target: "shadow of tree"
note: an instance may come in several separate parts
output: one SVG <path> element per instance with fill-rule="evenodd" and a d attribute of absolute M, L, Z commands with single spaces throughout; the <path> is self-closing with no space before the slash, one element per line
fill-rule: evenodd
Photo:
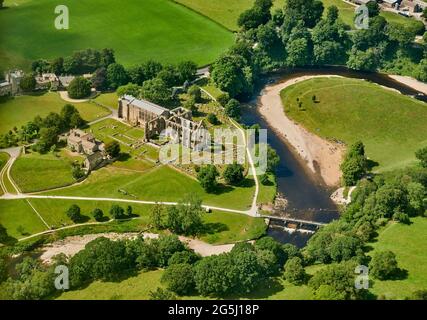
<path fill-rule="evenodd" d="M 205 223 L 203 225 L 199 231 L 199 236 L 204 236 L 209 234 L 215 234 L 221 232 L 227 231 L 229 230 L 228 226 L 222 223 Z"/>

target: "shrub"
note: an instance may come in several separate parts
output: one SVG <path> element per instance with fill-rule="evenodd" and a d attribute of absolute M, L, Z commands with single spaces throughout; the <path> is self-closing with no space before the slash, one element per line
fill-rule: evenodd
<path fill-rule="evenodd" d="M 69 218 L 75 223 L 80 221 L 81 219 L 81 210 L 79 206 L 75 204 L 71 205 L 69 209 L 68 209 L 66 213 Z"/>
<path fill-rule="evenodd" d="M 194 98 L 194 100 L 197 104 L 198 103 L 201 101 L 202 95 L 200 87 L 196 85 L 191 85 L 193 86 L 190 86 L 187 92 L 190 97 Z"/>
<path fill-rule="evenodd" d="M 161 281 L 166 284 L 168 290 L 172 291 L 180 295 L 188 294 L 193 290 L 195 285 L 194 278 L 193 269 L 191 265 L 184 263 L 179 264 L 175 264 L 171 265 L 167 268 L 162 276 Z"/>
<path fill-rule="evenodd" d="M 244 171 L 244 167 L 240 164 L 235 163 L 233 164 L 227 165 L 227 166 L 223 173 L 223 176 L 227 184 L 235 185 L 239 183 L 243 180 L 244 176 L 243 175 Z"/>
<path fill-rule="evenodd" d="M 287 261 L 284 267 L 284 278 L 291 283 L 296 285 L 300 285 L 304 283 L 306 279 L 307 276 L 305 270 L 303 266 L 302 259 L 298 257 L 293 257 Z"/>
<path fill-rule="evenodd" d="M 398 265 L 395 254 L 390 251 L 378 251 L 373 254 L 371 262 L 369 263 L 370 273 L 371 275 L 380 280 L 384 280 L 391 279 L 399 270 Z"/>
<path fill-rule="evenodd" d="M 102 221 L 104 214 L 102 210 L 98 208 L 96 208 L 92 211 L 92 215 L 96 221 Z"/>
<path fill-rule="evenodd" d="M 118 205 L 112 205 L 111 209 L 110 210 L 110 214 L 113 219 L 121 219 L 126 218 L 126 215 L 123 213 L 125 212 L 123 208 Z"/>
<path fill-rule="evenodd" d="M 219 121 L 216 115 L 212 113 L 208 114 L 207 118 L 208 122 L 214 125 L 220 124 L 219 123 Z"/>

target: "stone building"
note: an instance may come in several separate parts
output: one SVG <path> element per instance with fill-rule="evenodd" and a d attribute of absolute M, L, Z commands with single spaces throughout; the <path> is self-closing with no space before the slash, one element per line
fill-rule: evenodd
<path fill-rule="evenodd" d="M 14 71 L 10 71 L 6 73 L 5 74 L 5 81 L 1 82 L 0 85 L 0 96 L 15 95 L 21 92 L 20 85 L 21 80 L 24 76 L 24 72 L 20 70 L 16 70 Z"/>
<path fill-rule="evenodd" d="M 0 83 L 0 96 L 6 96 L 11 95 L 12 87 L 12 86 L 9 82 L 5 81 Z"/>
<path fill-rule="evenodd" d="M 100 141 L 95 139 L 91 133 L 87 133 L 79 129 L 72 129 L 69 133 L 67 137 L 67 144 L 69 148 L 73 151 L 84 154 L 91 155 L 98 151 L 104 151 L 104 144 Z"/>
<path fill-rule="evenodd" d="M 205 141 L 207 137 L 205 129 L 202 121 L 196 122 L 192 121 L 192 115 L 191 111 L 180 107 L 175 109 L 170 110 L 145 100 L 137 99 L 133 96 L 125 95 L 119 99 L 119 105 L 118 116 L 127 122 L 134 126 L 138 126 L 144 128 L 144 140 L 149 141 L 156 137 L 162 135 L 176 143 L 182 143 L 185 147 L 192 148 Z"/>
<path fill-rule="evenodd" d="M 42 73 L 41 75 L 37 75 L 35 78 L 37 83 L 37 89 L 44 90 L 46 89 L 57 90 L 60 84 L 59 79 L 54 73 Z"/>

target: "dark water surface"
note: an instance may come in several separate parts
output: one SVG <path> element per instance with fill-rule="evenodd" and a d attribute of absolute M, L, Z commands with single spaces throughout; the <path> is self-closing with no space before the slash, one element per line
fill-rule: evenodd
<path fill-rule="evenodd" d="M 256 102 L 246 107 L 242 110 L 242 122 L 247 125 L 258 123 L 263 128 L 268 129 L 268 142 L 277 152 L 281 159 L 276 174 L 279 193 L 284 195 L 288 202 L 287 208 L 278 214 L 300 219 L 321 222 L 330 222 L 339 216 L 337 208 L 329 197 L 333 190 L 326 187 L 320 178 L 310 170 L 299 156 L 288 143 L 271 128 L 257 111 Z M 406 95 L 411 96 L 423 101 L 427 101 L 427 97 L 419 92 L 390 78 L 386 75 L 378 73 L 357 72 L 343 67 L 326 67 L 317 69 L 297 69 L 285 71 L 275 74 L 265 80 L 265 84 L 278 83 L 303 76 L 312 75 L 329 75 L 334 74 L 350 78 L 365 79 L 383 86 L 395 89 Z M 269 228 L 268 234 L 283 243 L 292 243 L 300 247 L 304 246 L 310 235 L 297 232 L 291 234 L 276 225 Z"/>

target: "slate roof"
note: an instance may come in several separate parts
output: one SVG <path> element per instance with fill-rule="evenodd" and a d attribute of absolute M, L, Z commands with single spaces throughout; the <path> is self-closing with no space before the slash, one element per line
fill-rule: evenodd
<path fill-rule="evenodd" d="M 159 116 L 165 113 L 166 112 L 170 112 L 168 111 L 170 110 L 160 106 L 145 100 L 140 99 L 136 99 L 135 97 L 129 95 L 125 95 L 124 94 L 123 99 L 127 100 L 129 103 L 139 108 L 150 112 L 155 114 Z"/>

